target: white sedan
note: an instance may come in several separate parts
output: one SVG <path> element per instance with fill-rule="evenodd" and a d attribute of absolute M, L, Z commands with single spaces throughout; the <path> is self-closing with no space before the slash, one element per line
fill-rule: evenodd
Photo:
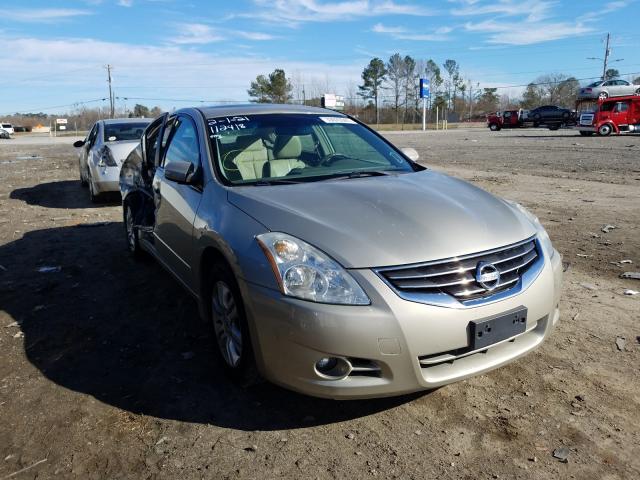
<path fill-rule="evenodd" d="M 75 141 L 74 147 L 79 148 L 79 169 L 81 185 L 89 187 L 90 198 L 92 202 L 97 203 L 104 192 L 119 192 L 119 177 L 121 165 L 132 150 L 137 146 L 144 131 L 153 119 L 135 118 L 125 118 L 123 119 L 114 119 L 100 120 L 95 123 L 84 140 Z"/>

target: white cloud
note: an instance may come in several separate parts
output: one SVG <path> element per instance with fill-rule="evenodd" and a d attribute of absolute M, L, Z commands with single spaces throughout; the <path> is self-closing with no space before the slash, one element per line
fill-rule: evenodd
<path fill-rule="evenodd" d="M 179 24 L 178 29 L 179 33 L 169 39 L 171 43 L 180 44 L 207 44 L 224 40 L 224 36 L 218 34 L 208 25 L 197 23 L 193 23 L 191 24 Z"/>
<path fill-rule="evenodd" d="M 391 15 L 427 16 L 436 14 L 433 10 L 425 7 L 402 3 L 397 3 L 392 0 L 352 0 L 325 2 L 321 2 L 317 0 L 253 0 L 259 8 L 258 12 L 238 15 L 243 17 L 255 18 L 291 27 L 297 27 L 302 23 L 311 22 L 350 21 L 358 18 Z"/>
<path fill-rule="evenodd" d="M 511 22 L 503 23 L 491 20 L 481 22 L 464 24 L 467 31 L 489 33 L 487 42 L 493 44 L 522 45 L 526 45 L 562 39 L 586 34 L 592 32 L 592 28 L 580 23 L 573 24 L 565 22 Z"/>
<path fill-rule="evenodd" d="M 449 39 L 446 34 L 451 32 L 453 28 L 447 27 L 441 27 L 430 33 L 424 33 L 419 30 L 409 30 L 404 27 L 396 26 L 386 26 L 381 23 L 377 23 L 372 28 L 373 32 L 387 35 L 394 39 L 401 40 L 426 41 L 445 41 Z"/>
<path fill-rule="evenodd" d="M 208 25 L 200 23 L 182 23 L 177 25 L 177 34 L 169 39 L 170 43 L 182 45 L 193 44 L 206 44 L 230 40 L 234 40 L 240 38 L 248 40 L 259 41 L 271 40 L 277 37 L 266 33 L 214 28 Z"/>
<path fill-rule="evenodd" d="M 118 0 L 118 5 L 120 6 L 127 7 L 131 7 L 133 4 L 133 0 Z"/>
<path fill-rule="evenodd" d="M 557 2 L 553 0 L 501 0 L 496 2 L 492 1 L 481 5 L 477 2 L 472 3 L 460 8 L 455 8 L 451 10 L 451 14 L 457 16 L 473 16 L 491 14 L 510 16 L 526 16 L 529 21 L 538 21 L 548 17 L 553 10 L 557 7 Z"/>
<path fill-rule="evenodd" d="M 338 92 L 343 92 L 350 83 L 359 81 L 362 65 L 342 65 L 331 62 L 293 61 L 285 59 L 260 57 L 241 54 L 238 50 L 217 54 L 197 52 L 178 45 L 153 46 L 102 41 L 85 38 L 46 40 L 31 38 L 11 38 L 12 49 L 0 49 L 0 71 L 10 71 L 17 82 L 12 101 L 3 101 L 2 111 L 27 111 L 41 107 L 106 97 L 106 72 L 102 65 L 109 63 L 113 66 L 114 91 L 117 97 L 129 97 L 128 103 L 157 104 L 167 109 L 198 103 L 199 99 L 209 102 L 220 100 L 247 101 L 247 88 L 257 75 L 270 73 L 276 68 L 283 68 L 289 76 L 296 72 L 304 72 L 306 84 L 324 84 L 328 77 Z M 193 99 L 190 103 L 177 102 L 169 99 Z M 154 100 L 136 100 L 131 97 L 148 97 Z"/>
<path fill-rule="evenodd" d="M 79 16 L 90 15 L 94 13 L 90 11 L 78 9 L 54 8 L 49 8 L 39 9 L 35 8 L 31 9 L 20 9 L 4 8 L 2 14 L 3 18 L 6 19 L 20 22 L 49 23 L 67 19 Z"/>

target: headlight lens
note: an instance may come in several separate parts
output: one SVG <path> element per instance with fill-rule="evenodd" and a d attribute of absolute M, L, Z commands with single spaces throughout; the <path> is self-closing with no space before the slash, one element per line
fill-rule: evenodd
<path fill-rule="evenodd" d="M 305 242 L 290 235 L 276 232 L 269 232 L 256 237 L 271 264 L 282 293 L 289 296 L 321 303 L 353 305 L 369 305 L 370 301 L 367 295 L 353 278 L 343 267 L 319 250 Z"/>
<path fill-rule="evenodd" d="M 540 222 L 538 218 L 526 209 L 520 204 L 515 202 L 510 202 L 513 206 L 517 208 L 528 220 L 530 220 L 535 227 L 537 231 L 537 236 L 547 257 L 551 258 L 555 255 L 555 250 L 553 246 L 550 238 L 548 234 Z"/>

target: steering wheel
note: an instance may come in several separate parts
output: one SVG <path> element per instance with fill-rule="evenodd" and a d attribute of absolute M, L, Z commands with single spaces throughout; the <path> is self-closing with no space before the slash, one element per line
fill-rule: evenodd
<path fill-rule="evenodd" d="M 318 166 L 329 166 L 337 160 L 341 159 L 348 158 L 345 154 L 337 153 L 333 152 L 335 153 L 330 153 L 322 157 L 323 158 L 319 161 Z"/>

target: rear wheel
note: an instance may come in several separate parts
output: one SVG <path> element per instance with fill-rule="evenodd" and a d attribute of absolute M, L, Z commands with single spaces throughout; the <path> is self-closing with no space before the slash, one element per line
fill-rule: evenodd
<path fill-rule="evenodd" d="M 243 303 L 235 277 L 229 267 L 223 264 L 213 264 L 209 279 L 209 314 L 212 324 L 217 346 L 216 350 L 226 371 L 236 380 L 243 381 L 250 381 L 257 377 L 252 346 Z"/>
<path fill-rule="evenodd" d="M 493 131 L 498 131 L 500 130 L 500 126 L 499 125 L 495 123 L 491 123 L 489 126 L 490 130 Z"/>
<path fill-rule="evenodd" d="M 611 134 L 612 132 L 612 128 L 610 124 L 602 124 L 598 129 L 598 134 L 602 136 L 607 136 Z"/>
<path fill-rule="evenodd" d="M 600 92 L 600 94 L 598 96 L 599 99 L 602 100 L 607 99 L 609 96 L 607 92 Z"/>

